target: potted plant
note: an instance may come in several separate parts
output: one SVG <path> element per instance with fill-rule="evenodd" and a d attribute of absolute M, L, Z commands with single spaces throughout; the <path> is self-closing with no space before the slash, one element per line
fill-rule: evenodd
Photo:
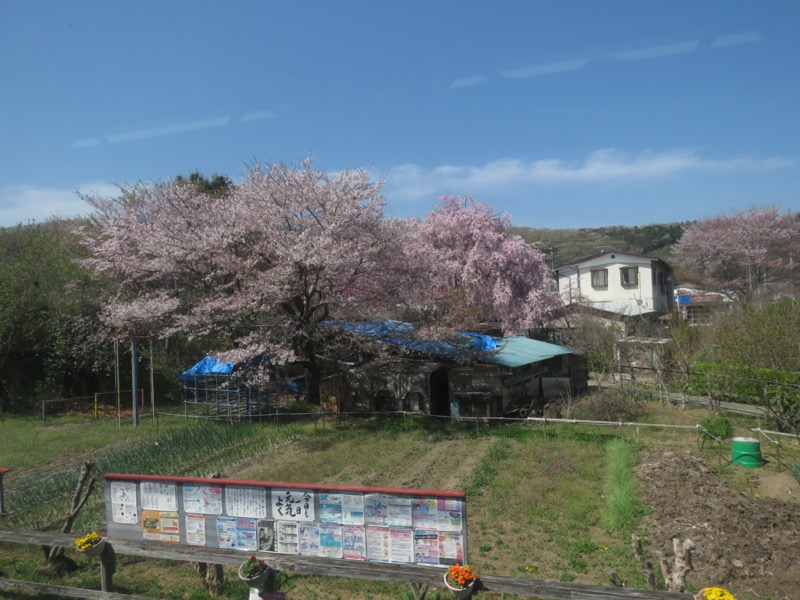
<path fill-rule="evenodd" d="M 694 596 L 694 600 L 735 600 L 734 596 L 726 589 L 719 587 L 706 587 L 701 590 Z"/>
<path fill-rule="evenodd" d="M 470 596 L 473 590 L 473 587 L 477 578 L 477 573 L 468 565 L 461 566 L 459 563 L 450 566 L 444 576 L 445 584 L 455 598 L 466 598 Z"/>
<path fill-rule="evenodd" d="M 105 547 L 106 542 L 105 538 L 100 536 L 96 531 L 93 531 L 75 540 L 74 543 L 78 550 L 88 556 L 95 557 L 100 555 Z"/>
<path fill-rule="evenodd" d="M 265 582 L 269 573 L 269 567 L 264 560 L 260 559 L 254 555 L 252 555 L 241 564 L 238 570 L 239 577 L 250 587 L 258 587 Z"/>

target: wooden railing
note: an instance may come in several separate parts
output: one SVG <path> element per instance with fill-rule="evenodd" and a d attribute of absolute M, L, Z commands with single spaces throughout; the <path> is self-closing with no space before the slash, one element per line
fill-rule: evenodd
<path fill-rule="evenodd" d="M 414 565 L 394 565 L 269 553 L 263 556 L 275 570 L 306 574 L 383 581 L 405 584 L 415 584 L 416 589 L 425 586 L 443 588 L 443 569 Z M 664 600 L 688 600 L 692 596 L 680 593 L 619 587 L 610 587 L 489 575 L 481 575 L 476 590 L 478 595 L 483 591 L 554 600 L 620 600 L 641 599 Z M 116 554 L 182 561 L 229 565 L 240 565 L 244 554 L 240 551 L 187 546 L 175 546 L 157 542 L 118 540 L 109 540 Z M 0 578 L 0 590 L 27 590 L 43 593 L 58 594 L 69 597 L 123 599 L 129 600 L 143 597 L 111 593 L 111 574 L 105 561 L 99 561 L 104 571 L 102 579 L 107 591 L 83 590 Z M 73 548 L 74 535 L 49 532 L 0 529 L 0 541 L 27 544 Z"/>

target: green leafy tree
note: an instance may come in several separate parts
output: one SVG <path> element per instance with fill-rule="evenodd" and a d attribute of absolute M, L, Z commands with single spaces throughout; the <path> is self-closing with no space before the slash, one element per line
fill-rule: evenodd
<path fill-rule="evenodd" d="M 74 262 L 80 250 L 67 222 L 51 221 L 46 223 L 21 225 L 0 231 L 0 411 L 28 409 L 37 394 L 58 395 L 85 391 L 95 371 L 91 326 L 92 300 L 96 292 L 87 274 Z"/>

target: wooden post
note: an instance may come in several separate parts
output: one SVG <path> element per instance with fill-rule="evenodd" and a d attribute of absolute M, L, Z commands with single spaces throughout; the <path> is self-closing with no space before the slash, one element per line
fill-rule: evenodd
<path fill-rule="evenodd" d="M 105 592 L 113 592 L 113 584 L 112 579 L 116 569 L 116 554 L 112 545 L 108 541 L 100 555 L 101 567 L 101 590 Z"/>

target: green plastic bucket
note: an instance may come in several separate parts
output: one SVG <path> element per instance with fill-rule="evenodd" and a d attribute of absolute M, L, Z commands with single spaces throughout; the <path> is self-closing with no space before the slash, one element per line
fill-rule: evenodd
<path fill-rule="evenodd" d="M 732 439 L 732 463 L 747 468 L 756 468 L 761 467 L 764 463 L 761 453 L 759 440 L 748 437 L 737 437 Z"/>

